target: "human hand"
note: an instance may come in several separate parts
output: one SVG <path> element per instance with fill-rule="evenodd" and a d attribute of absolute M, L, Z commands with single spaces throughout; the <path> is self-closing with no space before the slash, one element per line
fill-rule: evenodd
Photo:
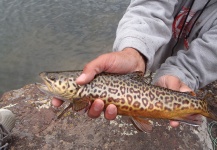
<path fill-rule="evenodd" d="M 177 91 L 184 92 L 194 91 L 191 89 L 178 78 L 174 76 L 169 75 L 165 75 L 161 77 L 160 77 L 158 81 L 154 84 L 156 85 L 170 89 Z M 179 124 L 179 122 L 177 121 L 170 121 L 170 125 L 173 127 L 177 127 Z"/>
<path fill-rule="evenodd" d="M 76 80 L 77 84 L 82 85 L 89 83 L 94 77 L 96 75 L 102 72 L 116 73 L 123 74 L 130 73 L 136 71 L 140 71 L 144 72 L 145 70 L 146 59 L 136 50 L 132 48 L 125 48 L 123 51 L 107 53 L 100 56 L 95 59 L 87 64 L 84 68 L 82 73 Z M 99 117 L 104 108 L 104 104 L 102 100 L 98 99 L 96 99 L 91 106 L 88 112 L 89 117 L 94 118 L 95 118 Z M 111 104 L 109 105 L 108 105 L 105 111 L 105 118 L 109 120 L 115 119 L 117 114 L 117 109 L 115 105 Z M 63 103 L 62 101 L 55 98 L 52 100 L 52 104 L 57 107 L 59 107 Z"/>

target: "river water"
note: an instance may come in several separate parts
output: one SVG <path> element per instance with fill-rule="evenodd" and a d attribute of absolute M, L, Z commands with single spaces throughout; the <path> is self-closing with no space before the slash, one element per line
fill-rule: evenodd
<path fill-rule="evenodd" d="M 38 75 L 40 71 L 71 70 L 82 69 L 85 64 L 99 55 L 111 51 L 117 26 L 126 9 L 129 4 L 130 0 L 52 0 L 2 0 L 0 3 L 0 95 L 7 91 L 23 87 L 26 84 L 34 83 L 40 81 Z"/>

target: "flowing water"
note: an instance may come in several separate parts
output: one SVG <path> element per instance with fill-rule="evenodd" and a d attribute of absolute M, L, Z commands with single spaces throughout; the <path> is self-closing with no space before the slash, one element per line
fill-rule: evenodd
<path fill-rule="evenodd" d="M 111 51 L 117 26 L 126 9 L 129 4 L 130 0 L 52 0 L 2 0 L 0 3 L 0 95 L 9 90 L 16 89 L 22 87 L 26 84 L 37 82 L 39 80 L 38 75 L 39 72 L 47 70 L 69 70 L 82 69 L 85 64 L 99 55 Z"/>

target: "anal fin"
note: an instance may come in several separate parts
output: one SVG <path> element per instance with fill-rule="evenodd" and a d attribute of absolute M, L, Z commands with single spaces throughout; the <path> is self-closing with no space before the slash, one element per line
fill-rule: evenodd
<path fill-rule="evenodd" d="M 132 117 L 130 118 L 135 127 L 140 131 L 145 132 L 151 132 L 152 130 L 152 125 L 148 120 L 140 118 L 141 117 Z"/>
<path fill-rule="evenodd" d="M 174 121 L 178 121 L 183 123 L 195 126 L 198 126 L 202 124 L 203 120 L 202 121 L 202 116 L 198 114 L 191 114 L 193 115 L 189 115 L 185 117 L 177 118 L 173 119 Z"/>

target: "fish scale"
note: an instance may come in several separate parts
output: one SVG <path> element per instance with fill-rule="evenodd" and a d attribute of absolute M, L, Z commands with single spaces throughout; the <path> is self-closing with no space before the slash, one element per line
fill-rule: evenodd
<path fill-rule="evenodd" d="M 146 78 L 142 74 L 141 72 L 136 72 L 124 75 L 107 73 L 103 73 L 96 75 L 94 79 L 89 83 L 85 85 L 79 85 L 75 83 L 76 79 L 81 73 L 81 71 L 62 71 L 58 72 L 44 72 L 40 74 L 40 76 L 46 85 L 38 84 L 39 89 L 48 94 L 68 102 L 72 105 L 75 111 L 78 111 L 82 109 L 87 107 L 90 102 L 92 103 L 96 98 L 102 99 L 106 106 L 110 104 L 114 104 L 117 108 L 118 112 L 118 115 L 123 115 L 130 116 L 138 128 L 143 131 L 147 131 L 151 130 L 151 125 L 145 118 L 152 118 L 165 119 L 176 120 L 198 125 L 201 124 L 201 120 L 194 115 L 199 114 L 212 119 L 217 120 L 215 112 L 213 112 L 210 105 L 208 101 L 203 100 L 191 95 L 190 93 L 186 93 L 174 91 L 169 89 L 153 85 L 147 82 Z"/>

